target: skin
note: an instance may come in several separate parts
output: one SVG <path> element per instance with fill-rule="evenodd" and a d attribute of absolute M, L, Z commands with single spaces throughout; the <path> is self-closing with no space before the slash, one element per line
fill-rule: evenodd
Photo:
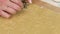
<path fill-rule="evenodd" d="M 23 2 L 22 4 L 21 0 L 0 0 L 0 16 L 3 17 L 8 18 L 12 16 L 12 14 L 15 14 L 19 11 L 17 10 L 21 11 L 23 7 Z"/>

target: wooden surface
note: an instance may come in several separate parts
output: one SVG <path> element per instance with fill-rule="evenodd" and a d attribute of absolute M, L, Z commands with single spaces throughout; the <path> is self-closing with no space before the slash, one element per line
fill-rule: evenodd
<path fill-rule="evenodd" d="M 44 8 L 40 8 L 39 6 L 32 4 L 28 6 L 29 7 L 23 10 L 21 11 L 23 12 L 20 12 L 16 15 L 15 15 L 9 19 L 7 19 L 0 17 L 0 34 L 60 34 L 60 14 L 56 14 L 56 13 L 48 9 Z"/>
<path fill-rule="evenodd" d="M 32 0 L 33 3 L 38 5 L 41 6 L 45 6 L 43 7 L 54 11 L 56 11 L 54 12 L 60 13 L 60 8 L 59 8 L 47 3 L 40 0 Z"/>

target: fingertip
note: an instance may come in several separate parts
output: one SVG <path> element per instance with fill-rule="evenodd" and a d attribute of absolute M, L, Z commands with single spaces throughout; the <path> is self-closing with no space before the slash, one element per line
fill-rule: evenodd
<path fill-rule="evenodd" d="M 29 3 L 32 3 L 32 0 L 28 0 Z"/>
<path fill-rule="evenodd" d="M 8 18 L 12 17 L 11 16 L 11 15 L 3 11 L 0 11 L 1 13 L 1 17 Z"/>

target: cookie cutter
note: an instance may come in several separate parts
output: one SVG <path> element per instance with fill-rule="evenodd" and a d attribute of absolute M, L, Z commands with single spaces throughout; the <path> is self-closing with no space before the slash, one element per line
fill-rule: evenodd
<path fill-rule="evenodd" d="M 24 0 L 22 0 L 24 7 L 25 9 L 27 5 L 27 2 Z"/>
<path fill-rule="evenodd" d="M 27 8 L 28 4 L 33 2 L 30 0 L 22 0 L 24 7 L 25 8 Z"/>

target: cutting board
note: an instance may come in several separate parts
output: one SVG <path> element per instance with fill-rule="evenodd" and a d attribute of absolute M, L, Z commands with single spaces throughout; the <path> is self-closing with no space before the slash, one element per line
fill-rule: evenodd
<path fill-rule="evenodd" d="M 51 10 L 55 12 L 60 13 L 60 8 L 55 6 L 52 6 L 56 4 L 53 4 L 53 1 L 52 4 L 47 2 L 49 0 L 43 1 L 43 0 L 32 0 L 32 3 L 37 5 Z M 53 4 L 53 5 L 52 5 Z"/>

